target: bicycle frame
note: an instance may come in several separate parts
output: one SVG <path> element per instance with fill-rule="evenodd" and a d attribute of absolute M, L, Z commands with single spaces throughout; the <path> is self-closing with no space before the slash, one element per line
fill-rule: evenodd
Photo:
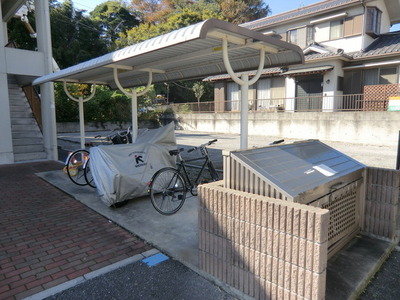
<path fill-rule="evenodd" d="M 178 154 L 179 162 L 178 161 L 179 167 L 178 165 L 177 171 L 183 176 L 184 180 L 188 183 L 189 187 L 190 188 L 194 188 L 193 187 L 198 185 L 206 168 L 206 166 L 210 166 L 211 163 L 212 165 L 212 161 L 210 160 L 208 152 L 206 148 L 202 148 L 201 152 L 203 156 L 191 159 L 183 159 L 180 154 Z M 198 174 L 194 181 L 191 180 L 187 169 L 187 163 L 198 161 L 202 161 L 200 160 L 204 160 L 204 161 Z M 212 180 L 216 180 L 219 178 L 214 178 L 214 176 L 211 170 L 209 170 L 210 175 Z"/>

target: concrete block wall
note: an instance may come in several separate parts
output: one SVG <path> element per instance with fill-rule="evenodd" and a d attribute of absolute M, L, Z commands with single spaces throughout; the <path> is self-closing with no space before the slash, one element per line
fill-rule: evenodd
<path fill-rule="evenodd" d="M 201 269 L 246 294 L 257 299 L 325 299 L 329 214 L 329 210 L 279 200 L 224 188 L 221 181 L 199 186 L 200 207 L 199 212 L 199 260 Z"/>
<path fill-rule="evenodd" d="M 399 200 L 400 178 L 400 170 L 394 170 L 368 167 L 366 171 L 366 183 L 365 204 L 364 231 L 372 234 L 376 236 L 385 238 L 396 241 L 399 241 Z"/>
<path fill-rule="evenodd" d="M 252 135 L 269 136 L 276 137 L 276 139 L 286 138 L 303 139 L 314 139 L 365 144 L 378 145 L 397 146 L 399 129 L 398 123 L 400 112 L 383 112 L 369 111 L 367 112 L 281 112 L 277 113 L 259 112 L 249 112 L 248 118 L 248 130 Z M 189 130 L 211 132 L 240 134 L 240 113 L 234 112 L 226 112 L 224 113 L 212 113 L 178 114 L 175 116 L 179 121 L 179 125 L 184 129 Z"/>

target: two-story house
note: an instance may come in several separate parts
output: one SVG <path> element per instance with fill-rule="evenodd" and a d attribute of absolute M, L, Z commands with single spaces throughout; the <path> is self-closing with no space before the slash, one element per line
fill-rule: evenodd
<path fill-rule="evenodd" d="M 305 64 L 300 66 L 292 66 L 280 68 L 264 69 L 263 78 L 249 90 L 249 109 L 267 111 L 324 111 L 347 110 L 387 110 L 389 96 L 400 95 L 399 80 L 400 50 L 400 32 L 390 32 L 391 26 L 400 22 L 400 0 L 328 0 L 287 12 L 246 23 L 242 26 L 300 46 L 305 54 Z M 219 76 L 206 79 L 215 82 L 215 111 L 238 111 L 239 89 L 237 84 L 229 80 L 229 76 Z"/>
<path fill-rule="evenodd" d="M 12 163 L 18 161 L 42 159 L 57 159 L 57 144 L 55 126 L 55 115 L 54 94 L 52 82 L 40 85 L 41 103 L 34 94 L 33 89 L 29 89 L 32 80 L 53 71 L 53 63 L 51 43 L 49 5 L 48 0 L 33 0 L 35 12 L 35 29 L 25 23 L 31 31 L 32 37 L 37 40 L 37 51 L 31 51 L 23 50 L 12 47 L 8 38 L 7 24 L 13 18 L 17 17 L 27 22 L 26 16 L 27 10 L 20 11 L 26 0 L 0 0 L 0 44 L 0 133 L 0 164 Z M 36 106 L 36 120 L 32 114 L 32 106 Z M 29 107 L 27 97 L 32 100 Z"/>

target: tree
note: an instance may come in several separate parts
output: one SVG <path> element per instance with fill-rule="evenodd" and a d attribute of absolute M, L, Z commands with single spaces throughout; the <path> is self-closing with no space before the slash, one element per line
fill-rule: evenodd
<path fill-rule="evenodd" d="M 223 18 L 229 22 L 236 24 L 240 24 L 261 18 L 266 16 L 270 11 L 269 6 L 265 4 L 263 0 L 246 0 L 248 1 L 240 0 L 216 0 L 220 7 Z"/>
<path fill-rule="evenodd" d="M 107 1 L 95 7 L 95 8 L 90 14 L 91 20 L 95 21 L 100 28 L 103 32 L 102 38 L 106 40 L 110 48 L 113 48 L 114 41 L 119 38 L 119 34 L 121 33 L 125 34 L 128 30 L 139 25 L 139 13 L 135 11 L 136 12 L 131 12 L 123 2 L 117 1 Z"/>
<path fill-rule="evenodd" d="M 131 7 L 133 10 L 141 12 L 141 21 L 144 23 L 157 24 L 165 21 L 165 17 L 169 14 L 175 9 L 174 0 L 131 0 Z"/>
<path fill-rule="evenodd" d="M 107 53 L 107 49 L 105 41 L 101 38 L 102 32 L 101 28 L 92 20 L 84 15 L 84 11 L 74 9 L 73 4 L 71 0 L 67 0 L 60 4 L 55 6 L 50 10 L 53 50 L 53 55 L 60 68 L 65 68 L 90 59 Z"/>

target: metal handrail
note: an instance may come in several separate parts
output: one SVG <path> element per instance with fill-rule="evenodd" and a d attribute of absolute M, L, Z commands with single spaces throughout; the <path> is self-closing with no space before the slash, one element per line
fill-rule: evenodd
<path fill-rule="evenodd" d="M 33 86 L 25 86 L 22 88 L 24 92 L 30 106 L 33 114 L 40 129 L 43 133 L 42 126 L 42 119 L 41 104 L 41 100 L 39 95 L 36 90 Z"/>
<path fill-rule="evenodd" d="M 375 100 L 365 97 L 365 94 L 349 94 L 347 95 L 327 96 L 317 95 L 302 97 L 282 98 L 260 99 L 252 99 L 248 102 L 249 111 L 256 113 L 261 112 L 265 113 L 284 112 L 318 112 L 323 111 L 328 112 L 363 111 L 385 111 L 387 106 L 387 100 Z M 223 113 L 238 112 L 240 108 L 240 100 L 221 101 L 217 101 L 176 103 L 171 103 L 167 105 L 159 105 L 159 109 L 171 109 L 176 113 Z"/>

